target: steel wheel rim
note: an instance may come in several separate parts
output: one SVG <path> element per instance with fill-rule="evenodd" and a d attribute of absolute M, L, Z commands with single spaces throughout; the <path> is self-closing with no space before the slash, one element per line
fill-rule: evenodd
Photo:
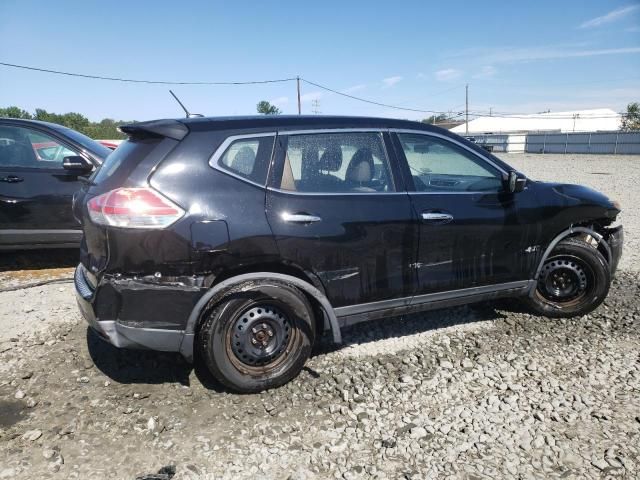
<path fill-rule="evenodd" d="M 296 337 L 296 330 L 293 325 L 292 320 L 286 309 L 271 303 L 254 303 L 244 309 L 231 320 L 227 333 L 227 355 L 237 369 L 256 374 L 269 372 L 280 366 L 287 356 Z"/>
<path fill-rule="evenodd" d="M 575 305 L 585 298 L 593 288 L 594 284 L 594 277 L 593 272 L 589 265 L 581 259 L 577 257 L 569 255 L 559 255 L 548 259 L 543 266 L 538 281 L 537 292 L 544 300 L 565 306 Z"/>

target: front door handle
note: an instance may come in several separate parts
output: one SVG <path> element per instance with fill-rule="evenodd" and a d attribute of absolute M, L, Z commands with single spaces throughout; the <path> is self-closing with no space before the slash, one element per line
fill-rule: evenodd
<path fill-rule="evenodd" d="M 293 223 L 314 223 L 322 221 L 321 217 L 313 215 L 301 213 L 295 214 L 291 214 L 287 212 L 283 212 L 281 215 L 282 220 L 286 222 Z"/>
<path fill-rule="evenodd" d="M 18 183 L 23 181 L 24 179 L 20 177 L 13 175 L 8 175 L 10 176 L 2 177 L 1 176 L 0 181 L 8 183 Z"/>
<path fill-rule="evenodd" d="M 422 214 L 422 219 L 427 222 L 434 223 L 448 223 L 452 221 L 454 217 L 450 214 L 441 212 L 426 212 Z"/>

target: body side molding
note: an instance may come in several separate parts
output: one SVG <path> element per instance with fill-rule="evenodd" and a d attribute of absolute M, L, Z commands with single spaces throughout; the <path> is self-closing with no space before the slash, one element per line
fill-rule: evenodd
<path fill-rule="evenodd" d="M 385 310 L 399 308 L 403 308 L 425 304 L 432 302 L 442 301 L 511 290 L 526 289 L 531 285 L 532 280 L 524 280 L 498 284 L 494 284 L 432 293 L 410 297 L 400 298 L 335 308 L 335 312 L 338 317 L 342 317 L 367 313 L 371 313 L 380 310 Z"/>

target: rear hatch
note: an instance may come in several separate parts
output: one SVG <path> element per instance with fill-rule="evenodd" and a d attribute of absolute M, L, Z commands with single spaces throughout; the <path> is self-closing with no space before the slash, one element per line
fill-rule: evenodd
<path fill-rule="evenodd" d="M 81 191 L 76 194 L 73 205 L 74 214 L 82 225 L 84 234 L 81 244 L 80 261 L 90 272 L 97 274 L 109 268 L 110 251 L 114 248 L 110 243 L 110 231 L 128 229 L 120 229 L 116 226 L 102 225 L 92 221 L 87 206 L 92 200 L 119 189 L 137 189 L 148 188 L 148 179 L 154 169 L 179 143 L 188 133 L 188 128 L 182 123 L 175 120 L 161 120 L 163 121 L 145 122 L 121 127 L 121 130 L 129 135 L 128 139 L 109 155 L 99 169 L 95 172 Z M 116 272 L 122 266 L 115 266 Z M 131 229 L 135 233 L 144 233 Z"/>

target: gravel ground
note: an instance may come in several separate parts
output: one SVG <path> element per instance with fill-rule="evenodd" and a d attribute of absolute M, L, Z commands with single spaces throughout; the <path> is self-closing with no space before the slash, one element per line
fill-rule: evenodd
<path fill-rule="evenodd" d="M 640 239 L 638 188 L 640 157 L 515 156 L 506 155 L 507 161 L 534 178 L 585 183 L 622 201 L 627 244 L 620 270 L 606 303 L 591 315 L 566 321 L 529 316 L 514 302 L 496 302 L 380 321 L 346 330 L 344 347 L 335 349 L 327 343 L 320 345 L 300 377 L 280 389 L 256 395 L 234 395 L 222 391 L 205 371 L 187 365 L 177 355 L 116 350 L 89 332 L 76 311 L 71 284 L 55 284 L 0 294 L 0 478 L 122 478 L 173 479 L 452 478 L 639 478 L 640 465 L 640 257 L 630 252 Z M 0 282 L 18 283 L 29 277 L 22 272 L 18 280 L 9 273 Z"/>

